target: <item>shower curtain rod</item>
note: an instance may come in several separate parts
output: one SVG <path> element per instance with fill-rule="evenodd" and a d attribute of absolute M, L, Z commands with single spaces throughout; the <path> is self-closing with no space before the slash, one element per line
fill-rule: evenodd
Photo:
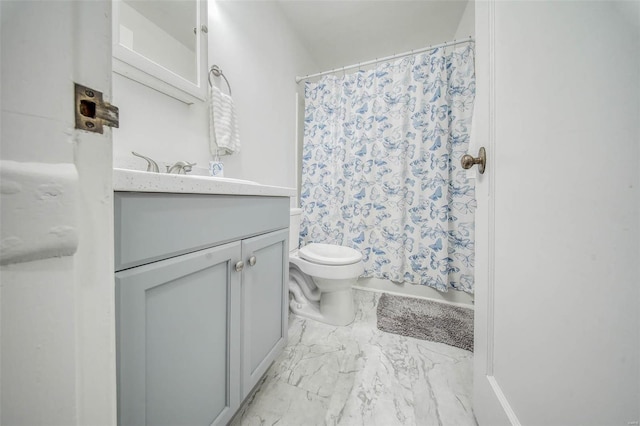
<path fill-rule="evenodd" d="M 467 39 L 461 40 L 456 40 L 426 47 L 420 49 L 416 49 L 406 52 L 372 60 L 330 70 L 318 73 L 307 75 L 303 77 L 296 76 L 296 83 L 300 83 L 301 81 L 316 77 L 322 76 L 346 70 L 374 64 L 387 61 L 398 58 L 437 49 L 437 48 L 453 46 L 459 44 L 476 41 L 471 36 Z"/>

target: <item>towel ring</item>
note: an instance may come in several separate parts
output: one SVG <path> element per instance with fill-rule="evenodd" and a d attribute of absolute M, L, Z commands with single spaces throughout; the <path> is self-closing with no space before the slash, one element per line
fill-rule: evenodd
<path fill-rule="evenodd" d="M 208 81 L 210 86 L 213 87 L 213 85 L 211 79 L 211 75 L 212 73 L 215 77 L 219 77 L 221 76 L 225 81 L 227 85 L 229 92 L 230 97 L 231 95 L 231 89 L 230 84 L 228 80 L 224 74 L 219 66 L 214 64 L 215 65 L 212 65 L 209 71 L 208 77 Z"/>

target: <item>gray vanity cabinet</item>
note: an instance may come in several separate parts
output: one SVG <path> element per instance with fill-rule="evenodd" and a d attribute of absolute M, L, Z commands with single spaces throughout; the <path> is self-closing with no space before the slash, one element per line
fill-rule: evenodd
<path fill-rule="evenodd" d="M 281 284 L 288 276 L 288 230 L 285 229 L 242 241 L 242 252 L 246 265 L 243 272 L 242 299 L 242 399 L 246 397 L 274 360 L 280 354 L 286 343 L 288 304 L 288 287 Z"/>
<path fill-rule="evenodd" d="M 229 422 L 242 402 L 286 344 L 287 321 L 288 237 L 289 199 L 285 197 L 232 196 L 188 194 L 156 194 L 115 192 L 116 291 L 118 400 L 118 424 L 123 425 L 223 425 Z"/>
<path fill-rule="evenodd" d="M 118 303 L 118 341 L 119 389 L 118 395 L 119 425 L 224 425 L 230 420 L 239 404 L 239 341 L 233 337 L 240 333 L 240 275 L 232 269 L 240 254 L 240 242 L 235 242 L 116 273 L 116 299 Z"/>

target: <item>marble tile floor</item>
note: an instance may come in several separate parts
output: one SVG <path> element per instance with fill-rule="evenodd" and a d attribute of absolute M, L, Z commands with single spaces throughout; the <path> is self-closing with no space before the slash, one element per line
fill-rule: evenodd
<path fill-rule="evenodd" d="M 283 353 L 270 368 L 253 395 L 249 397 L 232 422 L 232 426 L 245 425 L 279 425 L 290 426 L 325 425 L 430 425 L 457 426 L 476 425 L 471 405 L 473 356 L 470 352 L 446 345 L 383 332 L 376 328 L 376 307 L 381 294 L 355 289 L 356 319 L 350 326 L 336 327 L 290 315 L 289 342 Z"/>

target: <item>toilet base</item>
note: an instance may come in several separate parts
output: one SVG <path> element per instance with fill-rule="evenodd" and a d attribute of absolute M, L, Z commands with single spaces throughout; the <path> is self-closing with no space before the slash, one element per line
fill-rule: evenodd
<path fill-rule="evenodd" d="M 319 304 L 296 297 L 296 293 L 301 294 L 298 284 L 294 282 L 290 282 L 290 290 L 293 296 L 290 301 L 290 308 L 293 313 L 302 317 L 332 325 L 339 326 L 344 326 L 352 323 L 355 318 L 355 310 L 351 288 L 321 294 L 321 299 Z"/>
<path fill-rule="evenodd" d="M 355 311 L 353 297 L 351 288 L 349 288 L 344 290 L 325 293 L 321 293 L 320 310 L 323 317 L 327 319 L 327 321 L 322 321 L 329 324 L 343 326 L 352 323 L 355 317 Z"/>

